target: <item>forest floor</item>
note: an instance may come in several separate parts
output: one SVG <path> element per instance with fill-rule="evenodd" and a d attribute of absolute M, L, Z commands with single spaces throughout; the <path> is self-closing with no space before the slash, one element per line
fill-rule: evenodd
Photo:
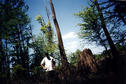
<path fill-rule="evenodd" d="M 63 80 L 51 78 L 53 79 L 51 80 L 46 81 L 46 79 L 41 78 L 37 78 L 37 77 L 33 79 L 22 80 L 8 81 L 8 83 L 7 82 L 5 83 L 7 84 L 117 84 L 115 80 L 115 76 L 111 73 L 107 74 L 103 74 L 95 75 L 90 76 L 90 78 L 86 78 L 74 79 L 72 78 L 68 80 Z M 0 84 L 6 84 L 4 83 L 2 83 Z"/>

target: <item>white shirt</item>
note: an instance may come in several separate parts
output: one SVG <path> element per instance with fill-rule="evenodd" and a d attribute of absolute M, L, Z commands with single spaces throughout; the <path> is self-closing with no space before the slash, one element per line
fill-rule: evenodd
<path fill-rule="evenodd" d="M 41 65 L 45 63 L 45 65 L 46 71 L 50 71 L 53 70 L 52 63 L 53 57 L 50 56 L 50 60 L 46 57 L 43 58 L 41 62 Z"/>

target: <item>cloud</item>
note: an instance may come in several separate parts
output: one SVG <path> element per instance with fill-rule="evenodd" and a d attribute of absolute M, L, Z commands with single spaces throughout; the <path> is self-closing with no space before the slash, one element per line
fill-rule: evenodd
<path fill-rule="evenodd" d="M 68 52 L 66 53 L 74 52 L 78 49 L 80 49 L 80 45 L 79 47 L 80 43 L 80 40 L 75 32 L 69 32 L 67 33 L 62 36 L 63 38 L 65 50 Z"/>
<path fill-rule="evenodd" d="M 67 54 L 68 53 L 74 52 L 78 49 L 83 50 L 86 48 L 88 48 L 92 50 L 93 54 L 99 54 L 105 49 L 101 46 L 99 46 L 94 42 L 88 42 L 85 38 L 85 41 L 84 39 L 82 43 L 82 40 L 78 38 L 77 34 L 74 32 L 70 32 L 68 33 L 64 35 L 63 34 L 63 38 L 64 46 Z"/>
<path fill-rule="evenodd" d="M 74 52 L 79 48 L 78 44 L 79 46 L 79 42 L 75 40 L 73 40 L 69 41 L 67 44 L 66 42 L 65 48 L 67 51 L 68 52 Z"/>
<path fill-rule="evenodd" d="M 77 36 L 78 35 L 74 32 L 70 32 L 68 33 L 64 35 L 63 34 L 63 39 L 66 40 L 67 39 L 76 38 Z"/>

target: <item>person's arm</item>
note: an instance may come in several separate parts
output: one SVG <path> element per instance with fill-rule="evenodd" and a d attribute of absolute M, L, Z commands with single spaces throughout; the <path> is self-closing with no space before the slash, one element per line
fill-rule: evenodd
<path fill-rule="evenodd" d="M 44 66 L 42 63 L 41 65 L 42 69 Z"/>
<path fill-rule="evenodd" d="M 45 63 L 45 59 L 44 58 L 41 62 L 41 64 L 40 64 L 42 68 L 45 68 L 44 63 Z"/>
<path fill-rule="evenodd" d="M 55 61 L 53 57 L 51 57 L 53 69 L 55 69 L 56 68 Z"/>

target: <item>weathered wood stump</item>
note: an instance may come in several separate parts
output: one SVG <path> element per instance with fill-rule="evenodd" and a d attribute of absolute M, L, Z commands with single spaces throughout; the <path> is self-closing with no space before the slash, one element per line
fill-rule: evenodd
<path fill-rule="evenodd" d="M 80 71 L 82 71 L 86 73 L 91 72 L 97 72 L 97 69 L 96 62 L 93 55 L 91 50 L 90 49 L 86 49 L 82 51 L 78 56 L 78 64 L 77 69 Z"/>

